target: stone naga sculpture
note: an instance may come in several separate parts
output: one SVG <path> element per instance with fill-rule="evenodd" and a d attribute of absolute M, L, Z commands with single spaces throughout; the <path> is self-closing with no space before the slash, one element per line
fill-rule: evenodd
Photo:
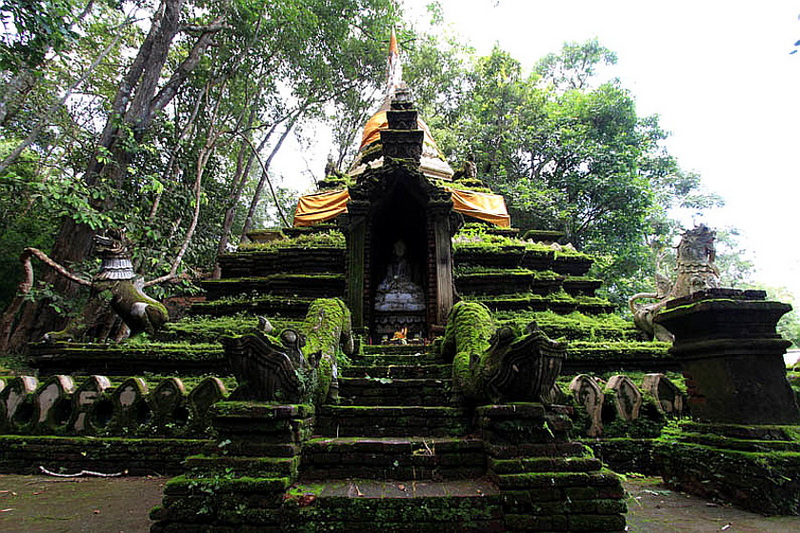
<path fill-rule="evenodd" d="M 561 370 L 562 364 L 566 356 L 566 344 L 554 341 L 548 338 L 535 322 L 531 322 L 521 337 L 517 337 L 509 327 L 500 327 L 491 340 L 491 346 L 481 361 L 482 365 L 480 370 L 486 395 L 493 403 L 524 402 L 537 402 L 546 400 Z"/>
<path fill-rule="evenodd" d="M 662 326 L 653 322 L 654 317 L 659 313 L 669 300 L 686 296 L 701 290 L 719 287 L 719 271 L 715 264 L 715 250 L 714 243 L 716 232 L 702 224 L 683 234 L 677 249 L 676 271 L 677 275 L 674 283 L 656 273 L 657 293 L 638 293 L 629 299 L 629 306 L 633 315 L 635 325 L 650 337 L 665 342 L 673 342 L 674 336 Z M 635 302 L 640 299 L 653 299 L 658 301 L 653 303 L 640 305 Z"/>
<path fill-rule="evenodd" d="M 260 330 L 248 335 L 223 338 L 222 340 L 230 365 L 239 385 L 230 397 L 236 400 L 275 401 L 284 403 L 335 402 L 338 397 L 338 370 L 335 355 L 338 349 L 349 355 L 355 351 L 350 312 L 340 299 L 318 299 L 313 302 L 299 331 L 286 328 L 277 339 L 270 338 L 271 326 L 266 319 L 260 319 Z"/>
<path fill-rule="evenodd" d="M 488 308 L 476 302 L 459 302 L 451 310 L 441 349 L 442 357 L 453 362 L 454 399 L 478 402 L 490 401 L 494 403 L 551 401 L 552 391 L 566 355 L 566 345 L 549 339 L 532 321 L 521 335 L 509 327 L 495 328 L 495 323 Z"/>

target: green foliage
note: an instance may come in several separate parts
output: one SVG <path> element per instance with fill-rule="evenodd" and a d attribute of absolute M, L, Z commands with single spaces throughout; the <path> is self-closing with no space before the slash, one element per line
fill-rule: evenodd
<path fill-rule="evenodd" d="M 51 50 L 57 52 L 67 49 L 77 39 L 78 35 L 71 26 L 75 18 L 83 7 L 83 3 L 72 0 L 27 0 L 23 2 L 15 1 L 5 1 L 0 4 L 0 21 L 7 27 L 12 26 L 14 31 L 6 31 L 0 43 L 0 69 L 15 72 L 23 68 L 34 68 L 40 65 Z"/>

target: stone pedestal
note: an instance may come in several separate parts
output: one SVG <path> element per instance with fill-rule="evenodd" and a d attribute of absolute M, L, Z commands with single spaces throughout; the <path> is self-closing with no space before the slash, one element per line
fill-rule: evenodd
<path fill-rule="evenodd" d="M 671 302 L 655 320 L 675 335 L 675 342 L 670 351 L 681 364 L 688 387 L 690 411 L 695 421 L 666 428 L 656 445 L 656 454 L 662 464 L 664 480 L 670 485 L 705 498 L 722 500 L 752 511 L 767 514 L 800 514 L 800 429 L 797 425 L 800 417 L 794 395 L 786 378 L 783 355 L 790 343 L 777 334 L 775 327 L 780 317 L 791 309 L 790 305 L 767 301 L 764 291 L 740 291 L 729 289 L 710 289 Z"/>
<path fill-rule="evenodd" d="M 567 440 L 571 423 L 565 415 L 559 413 L 557 407 L 547 407 L 538 403 L 513 403 L 480 407 L 477 411 L 478 423 L 488 454 L 488 474 L 501 490 L 506 531 L 571 531 L 620 532 L 625 530 L 625 512 L 624 491 L 618 476 L 604 467 L 584 445 Z"/>
<path fill-rule="evenodd" d="M 163 503 L 151 511 L 151 519 L 156 520 L 151 529 L 153 533 L 197 531 L 217 532 L 243 531 L 276 532 L 284 531 L 280 511 L 286 489 L 297 480 L 301 449 L 313 426 L 313 409 L 307 405 L 284 405 L 253 402 L 219 402 L 212 407 L 213 426 L 221 436 L 217 445 L 218 454 L 190 456 L 186 461 L 187 473 L 171 480 L 165 485 Z"/>
<path fill-rule="evenodd" d="M 762 291 L 741 291 L 729 289 L 709 289 L 684 298 L 671 301 L 655 320 L 675 335 L 675 340 L 670 352 L 680 363 L 687 382 L 691 415 L 695 420 L 734 424 L 792 424 L 800 422 L 800 415 L 794 395 L 786 377 L 783 355 L 790 344 L 776 332 L 776 325 L 781 316 L 791 310 L 790 305 L 765 300 L 766 294 Z"/>

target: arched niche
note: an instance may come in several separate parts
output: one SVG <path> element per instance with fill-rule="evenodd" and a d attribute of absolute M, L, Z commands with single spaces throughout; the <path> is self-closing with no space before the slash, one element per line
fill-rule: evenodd
<path fill-rule="evenodd" d="M 388 160 L 381 167 L 367 173 L 358 184 L 350 188 L 350 200 L 343 226 L 347 241 L 347 302 L 352 312 L 354 328 L 359 329 L 375 343 L 379 343 L 388 332 L 383 325 L 385 321 L 375 309 L 376 297 L 394 259 L 393 251 L 398 241 L 403 241 L 411 280 L 420 286 L 424 295 L 424 311 L 420 312 L 421 321 L 419 327 L 409 328 L 409 334 L 428 337 L 441 332 L 453 301 L 451 236 L 456 222 L 449 193 L 443 188 L 434 185 L 415 167 L 401 161 Z"/>

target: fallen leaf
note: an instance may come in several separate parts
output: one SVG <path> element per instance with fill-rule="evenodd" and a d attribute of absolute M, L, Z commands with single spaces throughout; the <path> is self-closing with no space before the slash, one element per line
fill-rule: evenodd
<path fill-rule="evenodd" d="M 399 490 L 404 491 L 406 490 L 406 488 L 404 484 L 399 484 L 398 486 Z"/>

